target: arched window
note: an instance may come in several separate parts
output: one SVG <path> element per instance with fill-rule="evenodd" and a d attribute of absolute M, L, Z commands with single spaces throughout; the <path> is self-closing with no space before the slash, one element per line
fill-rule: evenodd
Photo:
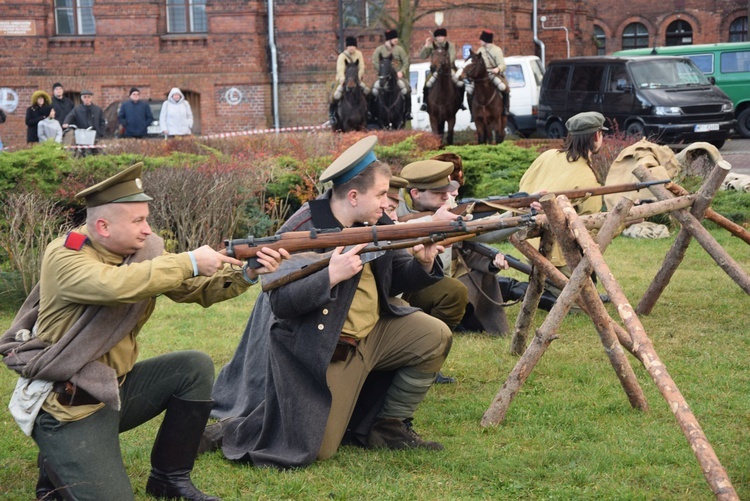
<path fill-rule="evenodd" d="M 642 23 L 636 23 L 638 22 L 627 25 L 623 31 L 622 38 L 622 49 L 644 48 L 649 46 L 649 37 L 647 29 Z"/>
<path fill-rule="evenodd" d="M 728 42 L 739 42 L 748 40 L 747 34 L 748 34 L 748 16 L 744 16 L 736 19 L 732 22 L 729 28 L 729 35 Z"/>
<path fill-rule="evenodd" d="M 666 45 L 668 46 L 691 45 L 693 40 L 692 34 L 693 34 L 692 26 L 687 21 L 681 20 L 676 20 L 669 24 L 666 31 Z"/>
<path fill-rule="evenodd" d="M 604 31 L 599 25 L 594 25 L 594 40 L 596 44 L 597 48 L 597 55 L 606 55 L 606 36 Z"/>

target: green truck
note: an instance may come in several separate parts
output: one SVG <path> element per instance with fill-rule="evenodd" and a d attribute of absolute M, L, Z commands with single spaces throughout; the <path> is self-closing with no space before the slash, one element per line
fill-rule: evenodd
<path fill-rule="evenodd" d="M 709 79 L 714 84 L 727 94 L 733 102 L 738 131 L 743 137 L 750 138 L 750 42 L 726 43 L 671 46 L 625 50 L 616 52 L 612 55 L 619 56 L 653 56 L 658 55 L 685 56 L 691 59 L 695 64 Z"/>

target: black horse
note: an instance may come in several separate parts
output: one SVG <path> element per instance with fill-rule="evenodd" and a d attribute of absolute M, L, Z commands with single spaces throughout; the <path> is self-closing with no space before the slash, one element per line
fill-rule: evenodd
<path fill-rule="evenodd" d="M 447 50 L 434 44 L 431 65 L 436 73 L 435 79 L 427 99 L 427 107 L 431 128 L 433 132 L 440 135 L 442 142 L 447 123 L 447 136 L 444 144 L 452 145 L 453 143 L 456 114 L 463 98 L 462 90 L 453 82 L 452 73 L 453 66 Z"/>
<path fill-rule="evenodd" d="M 401 93 L 398 83 L 398 78 L 397 73 L 392 64 L 392 56 L 388 56 L 380 60 L 379 67 L 379 91 L 377 96 L 373 101 L 373 114 L 380 128 L 397 130 L 403 128 L 405 121 L 406 98 Z"/>
<path fill-rule="evenodd" d="M 357 130 L 362 130 L 366 128 L 367 110 L 367 101 L 359 80 L 359 59 L 351 63 L 346 62 L 345 75 L 345 80 L 343 86 L 343 95 L 336 108 L 337 121 L 334 130 L 345 132 Z"/>

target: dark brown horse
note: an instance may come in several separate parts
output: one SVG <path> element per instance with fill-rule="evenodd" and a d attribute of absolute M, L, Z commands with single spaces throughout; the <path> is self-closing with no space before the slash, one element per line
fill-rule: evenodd
<path fill-rule="evenodd" d="M 432 131 L 440 135 L 442 142 L 447 122 L 447 136 L 442 144 L 453 145 L 454 128 L 457 112 L 461 103 L 462 95 L 458 86 L 453 82 L 451 72 L 453 67 L 447 50 L 433 43 L 433 49 L 431 65 L 435 74 L 435 80 L 429 92 L 427 100 L 427 108 Z"/>
<path fill-rule="evenodd" d="M 492 143 L 502 143 L 505 138 L 505 128 L 507 124 L 507 116 L 503 116 L 503 96 L 491 81 L 484 60 L 480 54 L 470 51 L 470 61 L 464 69 L 464 75 L 474 82 L 474 92 L 471 107 L 477 132 L 478 144 Z"/>
<path fill-rule="evenodd" d="M 367 111 L 367 102 L 359 80 L 359 64 L 365 64 L 357 60 L 351 63 L 346 62 L 345 75 L 345 80 L 343 86 L 343 95 L 337 106 L 336 111 L 338 118 L 335 129 L 344 132 L 359 130 L 364 130 L 366 127 Z"/>

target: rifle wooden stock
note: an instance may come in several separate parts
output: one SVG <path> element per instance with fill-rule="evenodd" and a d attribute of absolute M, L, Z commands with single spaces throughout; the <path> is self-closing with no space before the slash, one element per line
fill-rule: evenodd
<path fill-rule="evenodd" d="M 484 213 L 510 209 L 528 207 L 533 201 L 538 201 L 542 194 L 534 194 L 530 195 L 522 192 L 507 196 L 495 196 L 482 199 L 464 199 L 457 201 L 458 205 L 449 211 L 455 214 L 462 215 L 474 213 Z M 628 183 L 624 184 L 559 191 L 550 194 L 557 196 L 564 195 L 571 200 L 595 196 L 641 190 L 653 185 L 670 183 L 670 179 L 648 182 Z M 432 212 L 420 212 L 399 217 L 402 222 L 432 214 Z"/>
<path fill-rule="evenodd" d="M 526 215 L 517 217 L 485 219 L 474 221 L 455 220 L 393 225 L 379 225 L 351 228 L 286 232 L 271 237 L 225 240 L 225 248 L 220 251 L 229 256 L 248 261 L 254 258 L 263 246 L 277 250 L 282 248 L 291 253 L 367 243 L 371 243 L 375 246 L 390 244 L 395 241 L 429 237 L 436 241 L 444 240 L 450 236 L 472 235 L 508 228 L 526 225 L 533 223 L 533 216 Z"/>

